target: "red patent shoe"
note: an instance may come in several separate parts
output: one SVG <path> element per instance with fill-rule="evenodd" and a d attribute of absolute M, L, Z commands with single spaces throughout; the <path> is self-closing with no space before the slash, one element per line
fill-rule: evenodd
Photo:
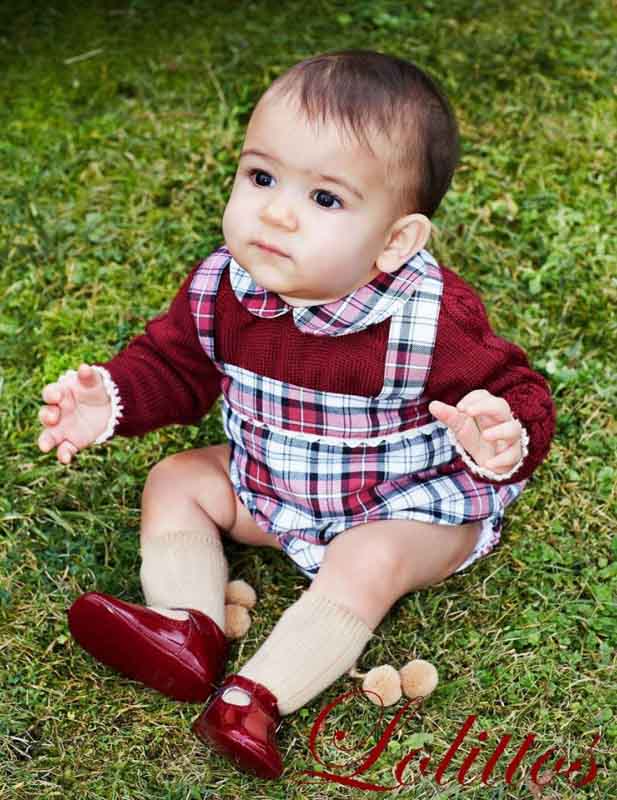
<path fill-rule="evenodd" d="M 263 778 L 270 779 L 278 778 L 283 770 L 282 759 L 274 738 L 281 723 L 275 696 L 264 686 L 240 675 L 231 675 L 223 683 L 213 696 L 207 707 L 192 725 L 194 733 L 218 752 L 234 761 L 239 768 Z M 240 706 L 223 700 L 224 692 L 231 687 L 245 691 L 250 698 L 250 704 Z"/>
<path fill-rule="evenodd" d="M 106 594 L 91 592 L 79 597 L 68 611 L 69 628 L 76 641 L 100 662 L 174 699 L 190 702 L 202 702 L 210 697 L 216 680 L 222 672 L 227 658 L 228 646 L 224 632 L 210 617 L 196 610 L 186 608 L 188 620 L 171 619 L 147 607 L 122 601 Z"/>

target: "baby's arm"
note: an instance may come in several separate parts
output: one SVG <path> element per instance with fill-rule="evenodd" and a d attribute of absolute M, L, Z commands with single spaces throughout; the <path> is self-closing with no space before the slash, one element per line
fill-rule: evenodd
<path fill-rule="evenodd" d="M 76 437 L 73 423 L 87 414 L 76 384 L 78 373 L 70 373 L 43 389 L 43 399 L 49 404 L 42 409 L 39 416 L 46 429 L 39 439 L 39 447 L 46 452 L 58 446 L 58 460 L 68 464 L 75 452 L 94 442 L 100 442 L 112 435 L 135 436 L 171 424 L 190 424 L 199 422 L 219 397 L 221 375 L 200 345 L 190 308 L 188 290 L 198 264 L 184 282 L 168 311 L 148 323 L 144 334 L 136 337 L 115 357 L 92 368 L 90 380 L 96 383 L 98 396 L 106 409 L 104 424 L 98 417 L 96 428 L 88 428 L 88 435 Z M 69 435 L 65 433 L 70 419 L 64 415 L 70 408 L 73 414 Z M 59 402 L 59 387 L 64 385 L 65 405 Z M 79 371 L 87 370 L 90 365 L 82 365 Z"/>
<path fill-rule="evenodd" d="M 187 277 L 167 312 L 147 323 L 145 333 L 134 338 L 126 348 L 109 361 L 97 365 L 107 371 L 122 403 L 122 412 L 113 431 L 116 435 L 135 436 L 171 424 L 196 424 L 210 409 L 220 394 L 221 375 L 200 344 L 190 307 L 189 288 L 199 264 Z"/>
<path fill-rule="evenodd" d="M 547 382 L 541 375 L 531 369 L 524 350 L 498 336 L 492 331 L 483 304 L 477 295 L 464 281 L 449 270 L 444 269 L 444 291 L 439 329 L 427 391 L 429 398 L 454 406 L 463 401 L 463 406 L 476 405 L 479 398 L 478 390 L 484 390 L 495 398 L 505 401 L 511 414 L 521 427 L 520 449 L 523 456 L 519 468 L 501 479 L 494 468 L 492 477 L 487 477 L 486 470 L 479 469 L 469 457 L 461 458 L 459 464 L 477 477 L 492 483 L 510 483 L 528 478 L 547 455 L 555 427 L 555 409 Z M 499 412 L 504 420 L 510 418 L 501 408 Z M 487 446 L 487 462 L 492 457 Z M 507 429 L 509 439 L 513 432 Z M 503 465 L 497 470 L 503 473 Z M 487 427 L 484 421 L 480 428 Z"/>

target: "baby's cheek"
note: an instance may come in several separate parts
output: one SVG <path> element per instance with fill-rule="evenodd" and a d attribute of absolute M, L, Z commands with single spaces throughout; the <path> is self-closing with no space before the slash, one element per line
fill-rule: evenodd
<path fill-rule="evenodd" d="M 334 224 L 329 220 L 311 228 L 310 247 L 314 260 L 320 264 L 327 263 L 332 264 L 331 271 L 349 266 L 350 258 L 356 258 L 356 249 L 353 241 L 350 237 L 350 231 L 339 224 Z"/>
<path fill-rule="evenodd" d="M 222 220 L 222 230 L 225 241 L 229 244 L 230 240 L 233 236 L 234 224 L 233 225 L 234 217 L 234 211 L 232 203 L 230 199 L 225 208 Z"/>

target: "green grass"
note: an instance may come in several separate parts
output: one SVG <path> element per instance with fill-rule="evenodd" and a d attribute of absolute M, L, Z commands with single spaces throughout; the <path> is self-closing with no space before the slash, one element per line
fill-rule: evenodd
<path fill-rule="evenodd" d="M 250 106 L 277 73 L 308 54 L 344 46 L 370 47 L 413 59 L 440 78 L 460 117 L 464 146 L 462 166 L 439 214 L 433 250 L 482 292 L 496 330 L 525 347 L 534 365 L 550 379 L 558 406 L 558 431 L 551 454 L 511 512 L 500 548 L 465 574 L 399 601 L 363 654 L 359 668 L 423 657 L 437 664 L 442 681 L 417 720 L 405 722 L 365 780 L 391 785 L 394 765 L 416 744 L 418 731 L 432 736 L 425 748 L 438 761 L 469 714 L 478 715 L 465 755 L 482 729 L 489 731 L 488 753 L 506 732 L 514 737 L 509 753 L 532 731 L 539 737 L 535 755 L 554 745 L 570 761 L 586 755 L 594 733 L 600 732 L 597 781 L 578 791 L 556 778 L 541 798 L 609 798 L 617 793 L 615 656 L 617 573 L 617 367 L 617 261 L 614 244 L 616 201 L 617 24 L 614 3 L 528 0 L 518 4 L 461 0 L 404 4 L 382 0 L 241 3 L 118 0 L 94 3 L 5 3 L 0 11 L 0 472 L 0 797 L 38 798 L 187 800 L 204 797 L 368 797 L 370 793 L 325 783 L 295 784 L 291 774 L 315 766 L 307 747 L 311 725 L 321 707 L 354 684 L 347 676 L 300 712 L 286 718 L 280 736 L 287 766 L 286 779 L 271 785 L 235 772 L 193 738 L 189 726 L 199 709 L 174 703 L 110 673 L 79 650 L 67 635 L 65 609 L 80 592 L 94 588 L 139 601 L 137 537 L 141 488 L 150 467 L 169 453 L 224 440 L 217 412 L 196 428 L 167 428 L 139 440 L 119 439 L 83 454 L 68 470 L 37 451 L 39 391 L 61 371 L 85 360 L 106 359 L 167 305 L 191 263 L 221 242 L 220 222 Z M 249 635 L 232 646 L 230 670 L 240 667 L 307 583 L 281 554 L 227 543 L 232 575 L 255 585 L 259 598 Z M 533 798 L 521 776 L 508 788 L 498 766 L 493 790 L 472 785 L 459 790 L 453 779 L 441 789 L 410 766 L 401 796 L 419 798 Z M 377 709 L 364 702 L 340 711 L 338 723 L 365 753 L 376 740 Z"/>

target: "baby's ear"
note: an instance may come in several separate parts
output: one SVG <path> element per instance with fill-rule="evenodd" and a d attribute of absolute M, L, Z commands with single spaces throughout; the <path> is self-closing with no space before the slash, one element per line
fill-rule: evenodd
<path fill-rule="evenodd" d="M 430 236 L 431 230 L 431 222 L 424 214 L 411 214 L 397 220 L 391 228 L 383 251 L 376 261 L 377 267 L 384 272 L 391 272 L 398 269 L 419 251 L 424 248 Z"/>

